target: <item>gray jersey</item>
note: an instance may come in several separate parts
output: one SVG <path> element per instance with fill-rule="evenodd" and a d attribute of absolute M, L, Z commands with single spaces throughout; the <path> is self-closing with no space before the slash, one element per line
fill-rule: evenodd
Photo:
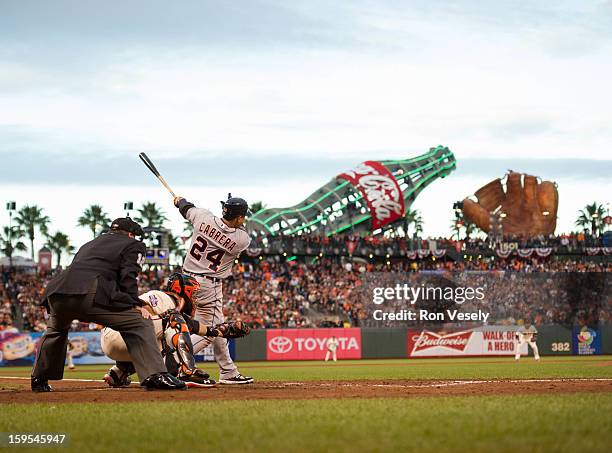
<path fill-rule="evenodd" d="M 184 271 L 196 274 L 200 274 L 217 278 L 226 278 L 231 272 L 233 263 L 237 256 L 249 246 L 251 239 L 245 229 L 228 227 L 221 219 L 213 215 L 209 210 L 193 207 L 187 211 L 186 218 L 193 225 L 194 229 L 189 251 L 185 259 L 183 266 Z"/>
<path fill-rule="evenodd" d="M 530 325 L 529 328 L 525 328 L 524 326 L 520 326 L 517 330 L 517 335 L 521 338 L 526 341 L 531 341 L 534 335 L 537 334 L 537 330 L 534 325 Z"/>

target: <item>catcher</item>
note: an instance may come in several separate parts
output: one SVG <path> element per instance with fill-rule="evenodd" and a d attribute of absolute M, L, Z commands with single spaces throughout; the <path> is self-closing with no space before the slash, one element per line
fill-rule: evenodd
<path fill-rule="evenodd" d="M 192 299 L 194 291 L 198 290 L 200 285 L 194 278 L 183 274 L 174 273 L 169 278 L 165 291 L 152 290 L 139 296 L 143 304 L 140 309 L 144 317 L 152 320 L 161 353 L 165 360 L 168 371 L 186 383 L 188 387 L 212 387 L 216 385 L 209 375 L 196 367 L 190 333 L 211 337 L 238 338 L 250 333 L 250 328 L 241 322 L 226 322 L 213 326 L 206 326 L 191 318 L 195 309 Z M 131 382 L 130 375 L 135 372 L 130 355 L 120 333 L 109 328 L 103 328 L 101 334 L 101 348 L 107 356 L 116 361 L 104 377 L 104 381 L 111 387 L 128 387 Z"/>

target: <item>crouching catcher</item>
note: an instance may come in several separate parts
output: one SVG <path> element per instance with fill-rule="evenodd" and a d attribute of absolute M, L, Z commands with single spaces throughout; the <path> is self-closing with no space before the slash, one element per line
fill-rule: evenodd
<path fill-rule="evenodd" d="M 165 361 L 168 371 L 186 383 L 188 387 L 206 388 L 216 386 L 215 381 L 206 373 L 196 367 L 190 334 L 213 337 L 236 338 L 247 336 L 251 329 L 242 322 L 228 322 L 212 326 L 205 326 L 192 318 L 194 307 L 192 300 L 193 292 L 199 288 L 199 283 L 192 277 L 183 274 L 175 273 L 170 276 L 165 291 L 153 290 L 138 296 L 142 303 L 141 310 L 143 317 L 151 319 L 160 351 Z M 134 373 L 134 368 L 126 346 L 119 332 L 109 328 L 104 328 L 101 333 L 102 349 L 107 356 L 116 361 L 103 378 L 110 387 L 128 387 L 131 382 L 130 375 Z"/>

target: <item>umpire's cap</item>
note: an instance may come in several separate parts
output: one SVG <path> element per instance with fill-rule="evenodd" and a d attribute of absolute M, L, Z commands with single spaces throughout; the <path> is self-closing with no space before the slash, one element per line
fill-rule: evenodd
<path fill-rule="evenodd" d="M 249 209 L 248 204 L 244 199 L 236 197 L 232 197 L 230 193 L 226 202 L 221 201 L 223 213 L 223 218 L 227 220 L 232 220 L 240 216 L 250 216 L 251 214 Z"/>
<path fill-rule="evenodd" d="M 118 218 L 113 221 L 110 228 L 111 231 L 116 231 L 118 230 L 134 234 L 136 236 L 143 236 L 144 233 L 140 225 L 129 217 L 123 218 Z"/>

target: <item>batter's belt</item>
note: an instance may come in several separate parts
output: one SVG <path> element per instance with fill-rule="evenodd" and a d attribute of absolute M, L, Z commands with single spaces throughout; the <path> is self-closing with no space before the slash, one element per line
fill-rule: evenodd
<path fill-rule="evenodd" d="M 196 277 L 202 277 L 207 279 L 215 283 L 221 283 L 222 279 L 214 277 L 212 277 L 206 274 L 190 272 L 183 269 L 184 274 Z"/>

